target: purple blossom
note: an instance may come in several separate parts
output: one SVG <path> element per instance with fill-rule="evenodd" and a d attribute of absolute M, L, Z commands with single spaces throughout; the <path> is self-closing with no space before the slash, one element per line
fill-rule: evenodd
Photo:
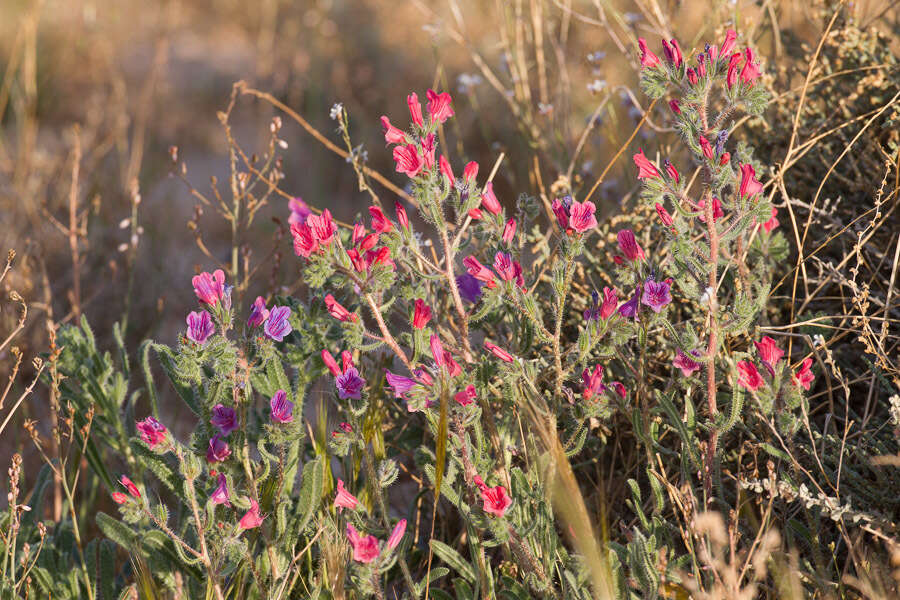
<path fill-rule="evenodd" d="M 228 444 L 220 438 L 220 434 L 216 434 L 212 439 L 210 439 L 206 457 L 208 462 L 223 462 L 232 454 Z"/>
<path fill-rule="evenodd" d="M 288 320 L 292 310 L 286 306 L 275 306 L 270 312 L 268 318 L 265 323 L 264 330 L 267 336 L 276 341 L 281 342 L 285 336 L 291 332 L 292 328 Z"/>
<path fill-rule="evenodd" d="M 193 311 L 186 317 L 186 322 L 188 327 L 186 336 L 192 341 L 203 347 L 209 338 L 215 331 L 215 327 L 208 312 L 204 311 Z"/>
<path fill-rule="evenodd" d="M 207 304 L 214 306 L 224 297 L 224 273 L 220 268 L 212 273 L 204 272 L 192 278 L 192 283 L 196 295 L 201 302 Z"/>
<path fill-rule="evenodd" d="M 289 208 L 291 212 L 289 219 L 289 224 L 292 225 L 296 224 L 300 225 L 304 224 L 312 212 L 308 205 L 299 197 L 294 197 L 289 202 Z"/>
<path fill-rule="evenodd" d="M 347 399 L 349 398 L 360 399 L 363 386 L 365 385 L 365 380 L 360 377 L 358 370 L 354 367 L 350 365 L 342 374 L 336 378 L 336 385 L 340 399 Z"/>
<path fill-rule="evenodd" d="M 637 318 L 639 312 L 640 294 L 640 286 L 632 298 L 628 301 L 619 306 L 618 311 L 620 315 L 626 318 Z"/>
<path fill-rule="evenodd" d="M 248 318 L 247 325 L 250 327 L 257 327 L 263 324 L 269 316 L 269 311 L 265 305 L 265 300 L 262 296 L 258 296 L 251 306 L 250 314 Z"/>
<path fill-rule="evenodd" d="M 142 440 L 151 448 L 162 442 L 165 438 L 167 431 L 166 427 L 159 422 L 156 418 L 149 416 L 143 420 L 136 422 L 136 427 L 140 434 Z"/>
<path fill-rule="evenodd" d="M 591 293 L 592 303 L 590 307 L 584 311 L 583 316 L 585 321 L 598 321 L 600 318 L 599 294 L 595 289 Z"/>
<path fill-rule="evenodd" d="M 645 281 L 644 290 L 641 300 L 643 304 L 649 306 L 655 313 L 659 313 L 664 306 L 671 303 L 672 299 L 670 293 L 670 285 L 667 281 L 657 282 L 649 278 Z"/>
<path fill-rule="evenodd" d="M 673 361 L 673 366 L 680 369 L 684 377 L 690 377 L 693 373 L 701 368 L 701 364 L 693 359 L 692 357 L 686 354 L 679 349 L 676 357 Z M 700 354 L 699 350 L 692 350 L 690 354 L 699 358 Z"/>
<path fill-rule="evenodd" d="M 456 278 L 456 281 L 461 297 L 471 303 L 476 303 L 481 296 L 482 290 L 482 283 L 477 279 L 468 273 L 464 273 Z"/>
<path fill-rule="evenodd" d="M 227 487 L 227 481 L 225 475 L 219 472 L 217 481 L 219 486 L 214 490 L 210 496 L 210 500 L 215 504 L 223 504 L 230 505 L 230 498 Z"/>
<path fill-rule="evenodd" d="M 220 403 L 214 406 L 212 410 L 212 416 L 210 420 L 211 424 L 219 429 L 222 435 L 226 436 L 238 428 L 237 416 L 233 408 L 227 407 Z"/>
<path fill-rule="evenodd" d="M 278 423 L 289 423 L 293 421 L 293 411 L 294 403 L 287 399 L 287 395 L 284 390 L 279 389 L 270 400 L 270 416 L 272 421 Z"/>
<path fill-rule="evenodd" d="M 407 377 L 395 374 L 385 369 L 385 375 L 387 382 L 393 393 L 395 398 L 404 398 L 406 393 L 408 393 L 417 383 L 414 379 Z"/>

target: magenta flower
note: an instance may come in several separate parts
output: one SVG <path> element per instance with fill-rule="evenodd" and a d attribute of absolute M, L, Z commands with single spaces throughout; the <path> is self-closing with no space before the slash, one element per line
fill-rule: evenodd
<path fill-rule="evenodd" d="M 569 231 L 569 207 L 572 201 L 570 196 L 566 196 L 562 201 L 558 198 L 555 198 L 551 206 L 553 212 L 557 219 L 558 224 L 563 231 Z"/>
<path fill-rule="evenodd" d="M 142 441 L 152 448 L 164 441 L 167 433 L 167 429 L 155 417 L 149 416 L 142 421 L 136 422 L 136 427 L 140 434 Z"/>
<path fill-rule="evenodd" d="M 419 127 L 424 127 L 424 123 L 421 106 L 417 94 L 414 92 L 407 96 L 407 102 L 412 122 Z"/>
<path fill-rule="evenodd" d="M 414 144 L 408 144 L 395 146 L 393 150 L 393 158 L 396 164 L 395 170 L 399 173 L 404 173 L 412 178 L 417 176 L 421 172 L 424 167 L 424 159 Z"/>
<path fill-rule="evenodd" d="M 649 306 L 655 313 L 659 313 L 664 306 L 671 303 L 672 299 L 670 293 L 670 285 L 667 281 L 657 282 L 648 278 L 645 283 L 643 294 L 641 300 L 643 304 Z"/>
<path fill-rule="evenodd" d="M 399 200 L 395 202 L 395 212 L 397 216 L 400 226 L 404 229 L 408 231 L 410 230 L 409 219 L 406 211 L 402 204 L 401 204 Z"/>
<path fill-rule="evenodd" d="M 667 158 L 664 162 L 665 170 L 668 176 L 675 181 L 676 185 L 680 182 L 680 176 L 677 170 L 671 162 Z"/>
<path fill-rule="evenodd" d="M 371 218 L 372 224 L 372 228 L 375 232 L 382 233 L 387 233 L 393 229 L 393 224 L 384 214 L 381 208 L 376 206 L 372 206 L 368 208 Z"/>
<path fill-rule="evenodd" d="M 725 39 L 722 44 L 719 50 L 719 55 L 725 57 L 729 56 L 735 48 L 736 44 L 737 34 L 735 30 L 729 29 L 726 33 Z"/>
<path fill-rule="evenodd" d="M 361 378 L 358 371 L 354 366 L 350 366 L 339 376 L 335 380 L 340 399 L 346 399 L 351 398 L 356 399 L 360 399 L 362 390 L 365 384 L 365 380 Z"/>
<path fill-rule="evenodd" d="M 270 400 L 270 417 L 273 422 L 280 423 L 289 423 L 293 421 L 293 412 L 294 404 L 288 399 L 285 390 L 279 389 Z"/>
<path fill-rule="evenodd" d="M 674 222 L 671 216 L 665 208 L 661 204 L 657 203 L 655 205 L 656 211 L 661 220 L 664 225 L 668 227 L 672 227 Z"/>
<path fill-rule="evenodd" d="M 469 256 L 463 259 L 463 263 L 466 268 L 468 274 L 479 281 L 486 283 L 490 289 L 496 286 L 494 279 L 494 273 L 489 269 L 483 265 L 473 256 Z"/>
<path fill-rule="evenodd" d="M 406 140 L 406 136 L 403 131 L 392 125 L 387 116 L 381 116 L 381 121 L 385 139 L 387 144 L 393 144 L 404 143 Z"/>
<path fill-rule="evenodd" d="M 427 107 L 430 117 L 431 122 L 442 124 L 455 114 L 451 106 L 451 95 L 445 92 L 439 94 L 430 89 L 426 93 L 428 101 Z"/>
<path fill-rule="evenodd" d="M 361 536 L 352 524 L 348 523 L 346 531 L 348 538 L 353 549 L 353 559 L 358 562 L 365 564 L 371 563 L 379 554 L 378 541 L 373 535 Z"/>
<path fill-rule="evenodd" d="M 497 215 L 502 211 L 502 207 L 493 190 L 493 182 L 487 182 L 484 187 L 481 198 L 481 207 L 483 208 L 493 215 Z"/>
<path fill-rule="evenodd" d="M 476 388 L 470 384 L 463 390 L 454 395 L 454 399 L 462 406 L 466 406 L 472 403 L 477 396 Z"/>
<path fill-rule="evenodd" d="M 477 162 L 471 161 L 465 165 L 463 175 L 463 180 L 466 185 L 468 185 L 474 182 L 477 176 L 479 170 L 479 166 Z"/>
<path fill-rule="evenodd" d="M 317 242 L 323 249 L 329 247 L 336 232 L 336 225 L 333 220 L 329 209 L 324 209 L 321 215 L 313 215 L 309 216 L 306 223 L 310 228 Z"/>
<path fill-rule="evenodd" d="M 812 357 L 807 357 L 802 361 L 800 370 L 795 373 L 792 377 L 792 381 L 797 385 L 799 385 L 808 391 L 812 382 L 814 381 L 814 376 L 810 368 L 812 363 Z"/>
<path fill-rule="evenodd" d="M 358 504 L 358 499 L 344 488 L 344 482 L 340 479 L 338 479 L 336 496 L 333 505 L 339 512 L 344 508 L 354 510 Z"/>
<path fill-rule="evenodd" d="M 201 302 L 213 306 L 217 305 L 224 295 L 224 273 L 221 269 L 217 269 L 211 274 L 207 272 L 202 273 L 193 277 L 192 282 L 195 293 Z"/>
<path fill-rule="evenodd" d="M 294 197 L 289 202 L 289 208 L 291 212 L 288 221 L 290 225 L 297 224 L 303 224 L 312 213 L 312 212 L 308 205 L 299 197 Z"/>
<path fill-rule="evenodd" d="M 385 369 L 385 374 L 386 380 L 395 398 L 405 398 L 405 395 L 416 386 L 418 382 L 411 378 L 395 374 Z"/>
<path fill-rule="evenodd" d="M 639 168 L 638 178 L 655 178 L 659 177 L 659 172 L 653 163 L 649 161 L 640 148 L 638 153 L 632 156 L 635 164 Z"/>
<path fill-rule="evenodd" d="M 264 330 L 265 334 L 270 338 L 276 341 L 281 342 L 285 336 L 292 332 L 292 327 L 289 322 L 291 311 L 290 307 L 284 306 L 275 306 L 270 312 L 268 319 L 265 321 Z"/>
<path fill-rule="evenodd" d="M 504 243 L 508 245 L 511 243 L 515 235 L 517 225 L 515 220 L 511 218 L 506 222 L 501 238 Z"/>
<path fill-rule="evenodd" d="M 601 364 L 597 364 L 591 372 L 587 367 L 582 371 L 583 393 L 584 400 L 589 400 L 595 395 L 604 392 L 606 387 L 602 382 L 602 378 L 604 370 Z"/>
<path fill-rule="evenodd" d="M 221 439 L 220 434 L 216 434 L 209 442 L 206 458 L 208 462 L 212 463 L 217 462 L 223 462 L 231 455 L 231 451 L 229 445 Z"/>
<path fill-rule="evenodd" d="M 654 68 L 659 66 L 660 62 L 658 57 L 653 52 L 648 49 L 646 41 L 644 38 L 638 38 L 638 43 L 641 55 L 641 66 Z"/>
<path fill-rule="evenodd" d="M 132 497 L 137 498 L 141 498 L 141 494 L 139 490 L 133 482 L 125 475 L 121 475 L 119 482 L 124 486 Z"/>
<path fill-rule="evenodd" d="M 449 162 L 445 156 L 441 155 L 439 159 L 439 169 L 443 176 L 452 184 L 455 180 L 454 174 L 452 168 Z"/>
<path fill-rule="evenodd" d="M 761 387 L 765 383 L 754 364 L 746 360 L 742 360 L 737 363 L 738 375 L 738 383 L 742 386 L 749 390 L 754 391 Z"/>
<path fill-rule="evenodd" d="M 398 546 L 404 535 L 407 524 L 407 519 L 402 519 L 395 525 L 387 542 L 387 548 L 392 550 Z"/>
<path fill-rule="evenodd" d="M 499 518 L 503 516 L 512 503 L 512 500 L 503 486 L 498 486 L 491 488 L 482 483 L 482 487 L 481 491 L 485 512 Z"/>
<path fill-rule="evenodd" d="M 745 51 L 746 60 L 740 74 L 741 81 L 745 84 L 751 84 L 760 76 L 761 72 L 759 68 L 759 64 L 753 62 L 753 51 L 748 47 Z"/>
<path fill-rule="evenodd" d="M 467 273 L 457 276 L 456 281 L 461 298 L 471 303 L 475 303 L 481 298 L 481 292 L 482 284 L 478 279 Z"/>
<path fill-rule="evenodd" d="M 741 181 L 739 189 L 741 198 L 743 199 L 750 198 L 762 191 L 763 187 L 761 183 L 755 177 L 755 171 L 751 164 L 740 164 L 741 177 Z"/>
<path fill-rule="evenodd" d="M 726 84 L 729 90 L 737 83 L 739 75 L 738 69 L 741 65 L 743 59 L 741 53 L 736 53 L 731 55 L 727 69 Z"/>
<path fill-rule="evenodd" d="M 205 345 L 208 340 L 215 332 L 215 327 L 208 312 L 206 311 L 193 311 L 186 317 L 187 329 L 187 338 L 201 346 Z"/>
<path fill-rule="evenodd" d="M 583 233 L 597 227 L 597 221 L 595 215 L 596 207 L 591 201 L 581 202 L 573 201 L 569 209 L 569 223 L 571 228 L 577 233 Z"/>
<path fill-rule="evenodd" d="M 516 278 L 517 274 L 515 265 L 519 263 L 513 261 L 510 254 L 502 252 L 496 252 L 495 259 L 493 266 L 500 278 L 504 281 L 510 281 Z M 519 267 L 518 272 L 521 273 L 521 267 Z"/>
<path fill-rule="evenodd" d="M 295 255 L 308 258 L 314 253 L 318 251 L 318 242 L 313 231 L 307 222 L 301 223 L 296 223 L 291 225 L 291 233 Z"/>
<path fill-rule="evenodd" d="M 620 315 L 626 318 L 632 318 L 636 319 L 639 313 L 639 309 L 641 288 L 639 287 L 632 298 L 618 307 L 618 311 Z"/>
<path fill-rule="evenodd" d="M 431 307 L 427 305 L 423 299 L 416 299 L 414 303 L 414 312 L 412 322 L 413 327 L 417 329 L 423 329 L 432 318 L 432 311 Z"/>
<path fill-rule="evenodd" d="M 611 381 L 608 387 L 614 391 L 618 395 L 623 399 L 625 399 L 627 394 L 626 393 L 626 389 L 624 385 L 620 382 L 616 381 Z"/>
<path fill-rule="evenodd" d="M 683 63 L 683 56 L 678 43 L 676 39 L 671 39 L 668 43 L 664 38 L 662 42 L 667 61 L 675 67 L 676 69 L 681 67 Z"/>
<path fill-rule="evenodd" d="M 627 259 L 633 261 L 645 259 L 644 251 L 637 241 L 632 230 L 628 229 L 624 229 L 617 232 L 617 240 L 620 249 Z"/>
<path fill-rule="evenodd" d="M 220 403 L 213 407 L 210 422 L 212 425 L 218 428 L 222 436 L 226 436 L 238 428 L 237 415 L 233 408 L 224 406 Z"/>
<path fill-rule="evenodd" d="M 774 368 L 784 355 L 784 351 L 780 349 L 774 339 L 768 336 L 764 336 L 761 341 L 754 343 L 760 358 L 765 365 L 769 368 L 770 372 L 774 374 Z"/>
<path fill-rule="evenodd" d="M 335 299 L 332 294 L 327 294 L 324 299 L 328 312 L 336 319 L 343 322 L 350 321 L 357 321 L 358 317 L 355 313 L 351 313 L 339 303 Z"/>
<path fill-rule="evenodd" d="M 503 349 L 488 341 L 484 341 L 484 347 L 489 351 L 496 357 L 503 361 L 509 363 L 513 363 L 514 359 L 513 355 Z"/>
<path fill-rule="evenodd" d="M 763 229 L 768 233 L 771 233 L 771 231 L 778 227 L 780 223 L 777 217 L 778 210 L 773 205 L 771 213 L 771 217 L 769 220 L 762 224 Z"/>
<path fill-rule="evenodd" d="M 713 156 L 713 150 L 711 145 L 707 138 L 702 135 L 698 135 L 698 139 L 702 152 L 707 159 L 712 160 Z"/>
<path fill-rule="evenodd" d="M 615 311 L 618 305 L 617 290 L 605 286 L 603 292 L 604 298 L 600 310 L 600 318 L 604 320 L 608 319 Z"/>
<path fill-rule="evenodd" d="M 713 197 L 712 202 L 713 222 L 716 222 L 725 215 L 722 207 L 721 202 L 718 197 Z M 705 199 L 700 199 L 698 202 L 699 214 L 699 218 L 704 224 L 707 220 L 706 213 L 706 206 Z"/>
<path fill-rule="evenodd" d="M 680 369 L 684 377 L 689 377 L 701 368 L 701 364 L 693 359 L 692 357 L 686 354 L 679 349 L 676 357 L 673 361 L 673 365 L 677 368 Z M 692 350 L 690 355 L 699 356 L 700 354 L 698 350 Z"/>
<path fill-rule="evenodd" d="M 256 500 L 250 499 L 251 507 L 239 521 L 239 527 L 244 530 L 258 527 L 263 523 L 264 517 L 260 513 L 258 502 Z"/>
<path fill-rule="evenodd" d="M 266 307 L 265 300 L 262 296 L 258 296 L 251 306 L 250 314 L 248 318 L 247 325 L 252 328 L 262 325 L 269 316 L 269 311 Z"/>
<path fill-rule="evenodd" d="M 227 487 L 227 481 L 225 475 L 219 472 L 217 479 L 218 485 L 210 496 L 210 500 L 215 504 L 223 504 L 230 505 L 230 498 Z"/>

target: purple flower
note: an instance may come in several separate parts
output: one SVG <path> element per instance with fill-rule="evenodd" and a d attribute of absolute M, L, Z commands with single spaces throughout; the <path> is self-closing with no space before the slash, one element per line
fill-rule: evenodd
<path fill-rule="evenodd" d="M 186 317 L 186 322 L 188 327 L 186 336 L 192 341 L 203 347 L 209 338 L 215 331 L 215 327 L 208 312 L 204 311 L 193 311 Z"/>
<path fill-rule="evenodd" d="M 692 357 L 686 354 L 679 349 L 676 357 L 673 361 L 673 366 L 680 369 L 684 377 L 690 377 L 693 373 L 701 368 L 701 364 L 693 359 Z M 699 357 L 701 353 L 697 350 L 692 350 L 690 354 Z"/>
<path fill-rule="evenodd" d="M 265 305 L 265 300 L 262 296 L 258 296 L 251 306 L 251 309 L 247 324 L 250 328 L 259 326 L 263 324 L 269 316 L 269 311 Z"/>
<path fill-rule="evenodd" d="M 218 428 L 223 436 L 227 436 L 233 431 L 238 428 L 237 417 L 233 408 L 227 407 L 220 403 L 213 407 L 210 422 L 212 425 Z"/>
<path fill-rule="evenodd" d="M 592 305 L 584 311 L 583 316 L 585 321 L 598 321 L 600 318 L 599 293 L 595 290 L 591 291 Z"/>
<path fill-rule="evenodd" d="M 270 416 L 272 421 L 278 423 L 289 423 L 293 421 L 293 412 L 294 404 L 287 399 L 287 395 L 285 391 L 280 388 L 270 400 Z"/>
<path fill-rule="evenodd" d="M 149 416 L 142 421 L 136 422 L 136 429 L 140 432 L 141 438 L 151 449 L 164 440 L 167 432 L 166 427 L 159 422 L 156 418 Z"/>
<path fill-rule="evenodd" d="M 296 224 L 300 225 L 304 224 L 312 212 L 308 205 L 299 197 L 294 197 L 289 202 L 289 208 L 291 212 L 289 219 L 289 224 Z"/>
<path fill-rule="evenodd" d="M 671 303 L 672 299 L 670 293 L 670 285 L 667 281 L 657 282 L 649 278 L 645 281 L 644 290 L 641 300 L 642 303 L 650 307 L 655 313 L 659 313 L 664 305 Z"/>
<path fill-rule="evenodd" d="M 640 294 L 640 286 L 632 298 L 628 301 L 619 306 L 618 311 L 620 315 L 626 318 L 637 318 L 639 312 Z"/>
<path fill-rule="evenodd" d="M 210 496 L 210 500 L 215 504 L 223 504 L 230 505 L 230 498 L 227 487 L 227 481 L 225 475 L 219 472 L 218 477 L 218 487 L 214 490 Z"/>
<path fill-rule="evenodd" d="M 342 374 L 336 378 L 336 385 L 340 399 L 347 399 L 349 398 L 360 399 L 362 390 L 365 382 L 359 375 L 358 369 L 350 365 Z"/>
<path fill-rule="evenodd" d="M 290 307 L 284 306 L 275 306 L 270 312 L 268 318 L 265 323 L 264 330 L 267 336 L 276 341 L 281 342 L 285 336 L 291 332 L 292 328 L 288 321 L 291 311 Z"/>
<path fill-rule="evenodd" d="M 210 439 L 206 457 L 208 462 L 212 463 L 217 462 L 223 462 L 231 455 L 231 451 L 227 443 L 220 438 L 220 434 L 216 434 L 212 439 Z"/>
<path fill-rule="evenodd" d="M 468 273 L 464 273 L 456 278 L 456 281 L 459 291 L 461 297 L 471 303 L 476 303 L 479 299 L 481 295 L 482 283 L 477 279 Z"/>
<path fill-rule="evenodd" d="M 224 272 L 220 269 L 218 269 L 212 274 L 204 272 L 192 278 L 192 283 L 196 294 L 199 300 L 203 303 L 214 306 L 224 297 Z"/>
<path fill-rule="evenodd" d="M 387 382 L 393 393 L 395 398 L 404 398 L 406 393 L 408 393 L 417 383 L 414 379 L 407 377 L 395 374 L 385 369 L 385 375 Z"/>

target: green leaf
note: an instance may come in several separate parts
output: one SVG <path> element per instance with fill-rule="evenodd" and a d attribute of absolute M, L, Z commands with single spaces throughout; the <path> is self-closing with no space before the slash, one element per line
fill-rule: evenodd
<path fill-rule="evenodd" d="M 475 572 L 471 565 L 454 549 L 440 541 L 432 539 L 430 543 L 433 551 L 441 560 L 453 569 L 466 580 L 473 583 L 475 582 Z"/>
<path fill-rule="evenodd" d="M 321 500 L 324 481 L 324 475 L 322 461 L 322 456 L 308 462 L 303 466 L 302 478 L 297 505 L 300 511 L 297 516 L 295 526 L 297 530 L 304 529 L 317 509 Z"/>

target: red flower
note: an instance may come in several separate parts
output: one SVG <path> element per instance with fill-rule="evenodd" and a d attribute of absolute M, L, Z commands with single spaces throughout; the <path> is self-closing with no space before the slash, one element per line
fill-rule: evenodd
<path fill-rule="evenodd" d="M 483 218 L 483 214 L 480 209 L 476 207 L 477 208 L 470 209 L 467 214 L 471 219 L 475 220 L 479 220 Z"/>
<path fill-rule="evenodd" d="M 419 127 L 424 127 L 424 121 L 423 121 L 421 105 L 419 102 L 417 94 L 414 92 L 407 96 L 407 101 L 412 122 Z"/>
<path fill-rule="evenodd" d="M 633 156 L 634 162 L 639 169 L 638 178 L 654 178 L 659 176 L 659 173 L 655 166 L 647 159 L 641 148 L 638 153 Z"/>
<path fill-rule="evenodd" d="M 487 182 L 484 187 L 481 198 L 481 206 L 486 210 L 493 215 L 497 215 L 503 210 L 493 190 L 493 186 L 492 182 Z"/>
<path fill-rule="evenodd" d="M 738 80 L 738 68 L 741 64 L 742 60 L 742 56 L 740 53 L 736 53 L 730 56 L 726 79 L 727 88 L 731 89 Z"/>
<path fill-rule="evenodd" d="M 408 231 L 410 229 L 408 216 L 406 211 L 402 204 L 398 201 L 395 201 L 395 212 L 397 216 L 400 226 L 404 229 Z"/>
<path fill-rule="evenodd" d="M 484 347 L 489 351 L 496 357 L 505 362 L 510 363 L 514 362 L 514 357 L 508 352 L 488 341 L 484 341 Z"/>
<path fill-rule="evenodd" d="M 124 494 L 120 492 L 114 492 L 111 494 L 113 500 L 118 504 L 123 504 L 128 501 L 128 497 Z"/>
<path fill-rule="evenodd" d="M 681 67 L 683 63 L 683 57 L 677 40 L 673 39 L 668 42 L 663 38 L 662 42 L 667 61 L 677 69 Z"/>
<path fill-rule="evenodd" d="M 126 476 L 122 475 L 120 478 L 120 482 L 127 490 L 132 497 L 136 498 L 140 498 L 141 496 L 140 492 L 134 483 Z"/>
<path fill-rule="evenodd" d="M 689 67 L 686 72 L 687 78 L 690 85 L 696 86 L 699 81 L 698 75 L 695 70 L 691 67 Z"/>
<path fill-rule="evenodd" d="M 296 223 L 291 226 L 291 232 L 293 240 L 293 246 L 295 254 L 307 258 L 318 250 L 318 243 L 310 227 L 307 223 Z"/>
<path fill-rule="evenodd" d="M 764 336 L 760 342 L 754 342 L 761 360 L 772 368 L 773 368 L 784 355 L 784 351 L 779 348 L 778 347 L 774 339 L 768 336 Z"/>
<path fill-rule="evenodd" d="M 729 56 L 734 49 L 736 44 L 737 34 L 733 29 L 727 30 L 725 38 L 719 51 L 719 56 Z"/>
<path fill-rule="evenodd" d="M 569 229 L 569 221 L 568 223 L 569 212 L 565 204 L 557 198 L 553 202 L 551 207 L 557 219 L 560 228 L 565 231 Z"/>
<path fill-rule="evenodd" d="M 351 321 L 357 321 L 358 317 L 355 313 L 350 313 L 347 309 L 337 302 L 333 295 L 327 294 L 324 300 L 329 314 L 336 319 L 342 322 Z"/>
<path fill-rule="evenodd" d="M 649 67 L 653 68 L 659 66 L 660 62 L 658 57 L 653 52 L 648 49 L 646 41 L 644 38 L 638 38 L 638 43 L 641 54 L 641 67 Z"/>
<path fill-rule="evenodd" d="M 497 517 L 503 517 L 506 511 L 512 505 L 512 500 L 508 495 L 503 485 L 490 488 L 485 485 L 481 490 L 482 497 L 484 504 L 484 511 Z"/>
<path fill-rule="evenodd" d="M 419 153 L 417 147 L 411 143 L 406 145 L 399 145 L 394 148 L 393 153 L 393 158 L 396 162 L 396 166 L 395 170 L 400 173 L 405 173 L 411 178 L 416 176 L 421 172 L 424 167 L 424 159 Z"/>
<path fill-rule="evenodd" d="M 468 274 L 478 280 L 490 284 L 494 282 L 494 273 L 489 269 L 483 265 L 473 256 L 468 256 L 463 261 L 464 266 L 466 266 Z"/>
<path fill-rule="evenodd" d="M 501 238 L 504 243 L 509 244 L 511 243 L 515 235 L 516 229 L 516 221 L 513 219 L 509 219 L 506 224 L 503 231 L 502 238 Z"/>
<path fill-rule="evenodd" d="M 764 382 L 756 367 L 753 363 L 746 360 L 743 360 L 737 363 L 738 375 L 738 383 L 747 389 L 754 391 L 760 388 Z"/>
<path fill-rule="evenodd" d="M 365 564 L 371 563 L 379 555 L 378 540 L 372 535 L 361 536 L 352 524 L 347 523 L 347 536 L 353 549 L 353 559 L 358 562 Z"/>
<path fill-rule="evenodd" d="M 600 309 L 600 318 L 604 320 L 608 319 L 611 315 L 615 313 L 618 303 L 617 292 L 614 288 L 604 287 L 603 294 L 604 292 L 604 299 Z"/>
<path fill-rule="evenodd" d="M 699 139 L 699 144 L 705 157 L 710 160 L 714 159 L 713 158 L 713 150 L 711 145 L 709 141 L 701 134 L 698 139 Z"/>
<path fill-rule="evenodd" d="M 604 370 L 601 364 L 596 364 L 592 373 L 587 367 L 582 371 L 583 391 L 583 396 L 585 400 L 589 400 L 596 394 L 600 394 L 606 389 L 602 382 L 602 378 Z"/>
<path fill-rule="evenodd" d="M 758 63 L 753 63 L 753 51 L 748 47 L 745 51 L 746 60 L 740 74 L 741 81 L 746 84 L 752 84 L 761 74 Z"/>
<path fill-rule="evenodd" d="M 744 199 L 750 198 L 764 189 L 762 185 L 755 177 L 755 171 L 751 164 L 740 164 L 741 180 L 739 190 L 741 198 Z"/>
<path fill-rule="evenodd" d="M 431 118 L 432 123 L 437 122 L 441 124 L 454 115 L 454 112 L 450 105 L 451 103 L 451 98 L 450 94 L 445 92 L 439 94 L 430 89 L 426 93 L 428 101 L 427 107 Z"/>
<path fill-rule="evenodd" d="M 669 102 L 670 109 L 676 114 L 681 114 L 681 110 L 678 101 L 674 99 L 673 99 L 669 101 Z"/>
<path fill-rule="evenodd" d="M 627 395 L 626 388 L 622 383 L 617 381 L 612 381 L 614 382 L 610 382 L 609 387 L 611 389 L 618 395 L 623 399 L 625 399 Z"/>
<path fill-rule="evenodd" d="M 441 155 L 439 159 L 439 168 L 444 177 L 446 177 L 451 183 L 455 181 L 455 178 L 451 166 L 449 162 L 444 155 Z"/>
<path fill-rule="evenodd" d="M 260 514 L 258 502 L 251 499 L 251 508 L 240 520 L 239 525 L 241 529 L 248 529 L 255 528 L 262 524 L 264 517 Z"/>
<path fill-rule="evenodd" d="M 780 223 L 777 217 L 778 210 L 773 205 L 771 214 L 771 218 L 762 225 L 763 229 L 768 233 L 769 233 L 777 227 L 778 227 Z"/>
<path fill-rule="evenodd" d="M 313 215 L 309 216 L 306 223 L 310 228 L 318 244 L 323 248 L 329 247 L 336 231 L 336 226 L 328 209 L 324 209 L 321 215 Z"/>
<path fill-rule="evenodd" d="M 465 184 L 467 185 L 473 182 L 477 176 L 479 166 L 477 162 L 471 161 L 465 165 L 463 175 L 463 179 Z"/>
<path fill-rule="evenodd" d="M 807 357 L 801 364 L 800 370 L 792 376 L 792 378 L 795 384 L 799 385 L 808 391 L 814 379 L 814 376 L 810 369 L 812 362 L 812 357 Z"/>
<path fill-rule="evenodd" d="M 323 349 L 321 352 L 321 356 L 326 366 L 331 373 L 336 377 L 342 374 L 342 370 L 341 370 L 333 356 L 329 353 L 327 349 Z"/>
<path fill-rule="evenodd" d="M 435 140 L 435 133 L 429 133 L 426 137 L 421 140 L 424 153 L 424 163 L 426 169 L 431 170 L 435 163 L 435 153 L 436 149 Z"/>
<path fill-rule="evenodd" d="M 713 215 L 713 222 L 715 222 L 725 215 L 724 214 L 720 201 L 717 197 L 713 197 L 712 201 Z M 706 222 L 705 199 L 702 199 L 697 203 L 700 210 L 699 215 L 700 220 L 705 223 Z"/>
<path fill-rule="evenodd" d="M 667 174 L 670 178 L 675 180 L 676 186 L 680 180 L 679 174 L 677 170 L 667 158 L 665 164 L 665 169 Z"/>
<path fill-rule="evenodd" d="M 655 207 L 658 215 L 665 226 L 669 227 L 673 227 L 673 220 L 671 216 L 665 208 L 660 204 L 656 202 Z"/>
<path fill-rule="evenodd" d="M 493 264 L 494 269 L 503 281 L 512 281 L 516 276 L 515 270 L 513 266 L 514 262 L 509 254 L 502 252 L 497 252 L 495 255 L 495 260 Z"/>
<path fill-rule="evenodd" d="M 472 403 L 477 396 L 476 389 L 473 385 L 470 384 L 463 390 L 454 395 L 454 399 L 462 406 L 466 406 Z"/>
<path fill-rule="evenodd" d="M 619 230 L 617 234 L 617 239 L 620 250 L 622 251 L 626 258 L 632 261 L 640 260 L 644 259 L 645 255 L 643 250 L 636 240 L 633 231 L 629 229 Z"/>
<path fill-rule="evenodd" d="M 731 156 L 729 152 L 724 152 L 720 158 L 719 165 L 723 166 L 729 163 Z"/>
<path fill-rule="evenodd" d="M 392 125 L 387 116 L 381 116 L 381 121 L 385 137 L 386 143 L 391 144 L 404 143 L 406 140 L 406 136 L 404 132 Z"/>
<path fill-rule="evenodd" d="M 370 206 L 368 209 L 371 217 L 373 230 L 379 233 L 386 233 L 392 230 L 393 225 L 389 219 L 384 214 L 381 208 L 376 206 Z"/>
<path fill-rule="evenodd" d="M 427 305 L 423 299 L 416 299 L 414 303 L 414 313 L 412 323 L 414 328 L 419 329 L 423 329 L 432 318 L 432 309 Z"/>

